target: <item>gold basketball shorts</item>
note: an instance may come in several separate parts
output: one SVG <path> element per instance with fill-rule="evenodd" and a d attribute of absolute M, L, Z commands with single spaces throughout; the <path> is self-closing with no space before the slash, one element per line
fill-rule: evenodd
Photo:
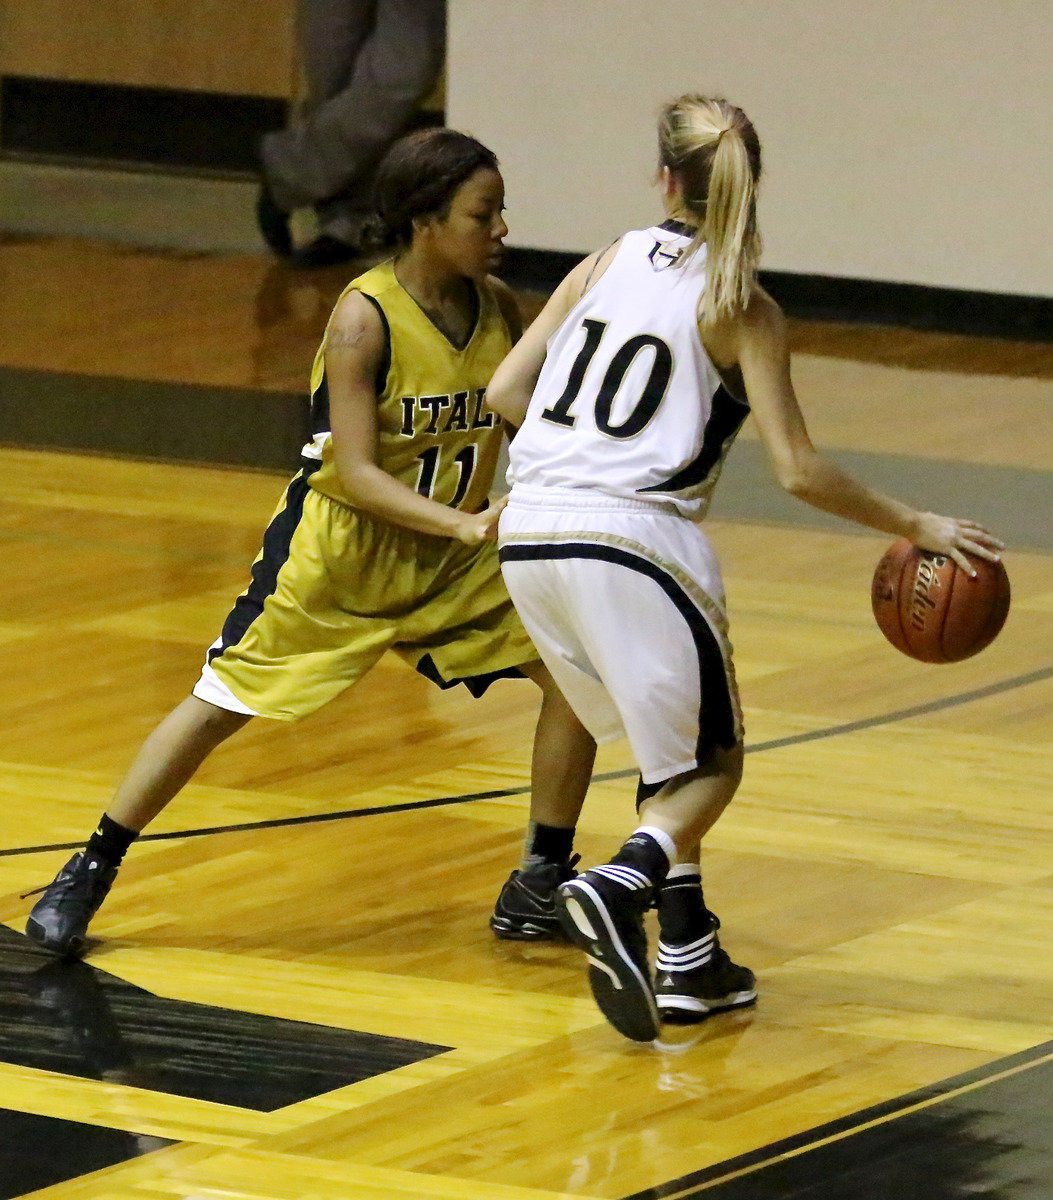
<path fill-rule="evenodd" d="M 495 543 L 469 547 L 454 540 L 411 531 L 345 506 L 311 489 L 307 466 L 290 483 L 268 527 L 246 591 L 237 600 L 207 658 L 193 695 L 229 710 L 291 721 L 310 714 L 356 682 L 390 649 L 443 688 L 463 682 L 474 695 L 481 695 L 496 678 L 521 675 L 516 668 L 538 658 L 503 584 Z"/>

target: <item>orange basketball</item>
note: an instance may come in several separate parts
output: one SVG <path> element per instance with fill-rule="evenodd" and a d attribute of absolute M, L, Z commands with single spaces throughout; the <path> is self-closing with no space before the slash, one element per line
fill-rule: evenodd
<path fill-rule="evenodd" d="M 872 606 L 877 623 L 888 640 L 903 653 L 920 661 L 934 663 L 956 662 L 972 656 L 989 645 L 1003 627 L 1010 607 L 1010 583 L 1003 564 L 969 556 L 977 574 L 973 579 L 947 556 L 919 549 L 905 538 L 891 545 L 876 567 L 871 590 Z"/>

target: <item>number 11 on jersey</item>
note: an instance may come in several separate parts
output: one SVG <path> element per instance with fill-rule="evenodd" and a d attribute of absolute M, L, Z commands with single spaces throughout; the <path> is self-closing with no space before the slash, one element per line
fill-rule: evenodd
<path fill-rule="evenodd" d="M 477 448 L 474 444 L 462 448 L 453 457 L 453 461 L 458 469 L 458 479 L 452 499 L 448 502 L 450 507 L 456 508 L 464 498 L 468 491 L 477 460 Z M 415 490 L 425 498 L 434 499 L 433 493 L 438 475 L 442 448 L 434 445 L 423 451 L 418 457 L 420 467 Z"/>

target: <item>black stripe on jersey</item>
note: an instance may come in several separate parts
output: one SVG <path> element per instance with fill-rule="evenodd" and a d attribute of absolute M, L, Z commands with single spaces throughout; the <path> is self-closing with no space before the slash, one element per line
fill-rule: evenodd
<path fill-rule="evenodd" d="M 696 227 L 687 224 L 678 220 L 670 218 L 660 224 L 659 228 L 666 231 L 675 233 L 692 239 L 698 231 Z"/>
<path fill-rule="evenodd" d="M 391 364 L 392 350 L 391 330 L 387 317 L 382 307 L 376 298 L 361 291 L 359 294 L 373 305 L 379 315 L 384 331 L 384 349 L 375 380 L 375 390 L 378 399 L 383 395 L 387 385 L 387 379 Z"/>
<path fill-rule="evenodd" d="M 264 534 L 261 554 L 252 567 L 249 587 L 236 601 L 223 626 L 219 645 L 209 648 L 206 661 L 211 661 L 229 647 L 239 642 L 251 624 L 262 612 L 266 598 L 274 592 L 280 569 L 288 559 L 291 541 L 302 515 L 304 501 L 309 490 L 309 477 L 321 465 L 318 461 L 303 459 L 303 467 L 288 485 L 285 507 L 271 520 Z"/>
<path fill-rule="evenodd" d="M 310 426 L 310 434 L 312 438 L 317 434 L 331 432 L 331 424 L 329 394 L 327 374 L 323 366 L 323 374 L 320 382 L 311 397 Z"/>
<path fill-rule="evenodd" d="M 513 667 L 478 675 L 446 680 L 440 674 L 431 654 L 425 653 L 417 663 L 415 669 L 424 677 L 444 690 L 463 684 L 474 698 L 480 698 L 491 684 L 502 678 L 524 678 L 523 672 L 517 667 Z"/>
<path fill-rule="evenodd" d="M 331 432 L 330 399 L 327 372 L 323 365 L 323 374 L 320 382 L 311 397 L 310 433 L 313 438 L 317 434 Z M 384 331 L 384 350 L 378 367 L 374 385 L 378 399 L 382 396 L 386 386 L 391 363 L 391 336 L 389 323 L 385 314 L 378 301 L 365 293 L 358 293 L 373 305 L 379 315 Z"/>
<path fill-rule="evenodd" d="M 685 619 L 691 633 L 698 660 L 700 686 L 699 733 L 696 748 L 697 764 L 705 762 L 716 747 L 731 748 L 737 744 L 735 714 L 720 646 L 708 622 L 676 579 L 650 560 L 622 549 L 595 543 L 545 543 L 541 544 L 507 544 L 499 550 L 500 562 L 560 559 L 592 559 L 606 561 L 639 572 L 655 581 Z"/>
<path fill-rule="evenodd" d="M 748 402 L 737 399 L 721 384 L 713 395 L 710 416 L 705 427 L 701 449 L 697 457 L 667 480 L 636 490 L 641 493 L 666 492 L 675 492 L 697 486 L 705 480 L 723 453 L 726 445 L 734 438 L 750 411 Z"/>

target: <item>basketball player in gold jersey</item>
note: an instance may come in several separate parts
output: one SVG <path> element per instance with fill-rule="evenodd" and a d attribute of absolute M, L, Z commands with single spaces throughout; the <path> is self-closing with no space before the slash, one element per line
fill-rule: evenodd
<path fill-rule="evenodd" d="M 109 890 L 125 852 L 142 828 L 170 802 L 213 749 L 255 715 L 290 721 L 307 716 L 362 677 L 391 648 L 443 688 L 462 682 L 477 696 L 499 676 L 527 675 L 543 692 L 533 756 L 531 821 L 523 867 L 505 884 L 492 924 L 500 937 L 550 937 L 558 927 L 550 902 L 535 909 L 535 892 L 548 901 L 557 882 L 569 878 L 572 832 L 593 764 L 595 743 L 558 692 L 521 625 L 502 582 L 494 538 L 502 504 L 486 507 L 502 436 L 501 420 L 485 406 L 485 387 L 520 331 L 518 312 L 509 289 L 488 274 L 497 264 L 505 234 L 503 182 L 493 153 L 469 136 L 435 128 L 407 137 L 392 148 L 377 174 L 377 209 L 397 254 L 350 283 L 336 305 L 312 370 L 312 438 L 266 532 L 248 587 L 236 602 L 192 692 L 148 737 L 85 849 L 71 858 L 35 905 L 27 923 L 28 936 L 59 955 L 82 952 L 88 924 Z M 532 867 L 541 884 L 529 887 Z"/>

